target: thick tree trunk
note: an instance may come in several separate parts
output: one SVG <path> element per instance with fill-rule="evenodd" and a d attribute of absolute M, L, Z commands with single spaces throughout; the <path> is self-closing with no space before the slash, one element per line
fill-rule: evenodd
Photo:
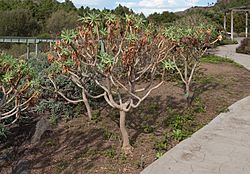
<path fill-rule="evenodd" d="M 131 153 L 132 147 L 130 144 L 129 139 L 128 132 L 127 132 L 125 124 L 126 120 L 126 115 L 125 111 L 120 110 L 120 130 L 122 135 L 122 139 L 123 143 L 122 148 L 124 150 L 125 154 L 130 153 Z"/>
<path fill-rule="evenodd" d="M 92 111 L 89 103 L 86 95 L 85 92 L 82 92 L 82 95 L 83 101 L 85 105 L 87 112 L 87 114 L 90 120 L 92 119 Z"/>

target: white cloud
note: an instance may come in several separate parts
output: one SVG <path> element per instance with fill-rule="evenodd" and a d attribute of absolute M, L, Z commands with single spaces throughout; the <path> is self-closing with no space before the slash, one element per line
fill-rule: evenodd
<path fill-rule="evenodd" d="M 180 11 L 191 7 L 197 5 L 197 3 L 201 0 L 140 0 L 137 2 L 119 1 L 116 2 L 117 5 L 120 4 L 128 7 L 133 9 L 134 11 L 139 13 L 142 12 L 146 15 L 148 15 L 155 12 L 171 11 L 175 12 L 176 11 Z"/>
<path fill-rule="evenodd" d="M 187 4 L 190 5 L 194 5 L 200 1 L 198 0 L 186 0 Z"/>
<path fill-rule="evenodd" d="M 165 11 L 170 11 L 174 12 L 179 11 L 195 6 L 199 3 L 204 2 L 204 0 L 104 0 L 72 0 L 72 1 L 77 7 L 84 6 L 88 6 L 94 8 L 98 8 L 103 9 L 104 7 L 110 9 L 114 8 L 119 4 L 123 5 L 132 9 L 136 12 L 139 13 L 143 12 L 146 16 L 152 13 L 157 12 L 159 13 Z M 62 2 L 66 0 L 58 0 Z"/>
<path fill-rule="evenodd" d="M 134 7 L 138 6 L 138 3 L 134 2 L 116 2 L 116 5 L 122 4 L 121 5 L 131 8 L 135 8 Z"/>
<path fill-rule="evenodd" d="M 157 12 L 157 13 L 161 13 L 163 11 L 169 11 L 169 9 L 151 9 L 145 8 L 141 8 L 137 10 L 134 11 L 137 13 L 141 13 L 141 12 L 146 15 L 147 15 Z"/>
<path fill-rule="evenodd" d="M 163 6 L 164 5 L 164 1 L 162 0 L 142 0 L 138 2 L 138 5 L 141 7 L 150 7 L 148 8 Z"/>
<path fill-rule="evenodd" d="M 116 2 L 117 5 L 120 4 L 130 8 L 158 8 L 162 6 L 164 6 L 164 0 L 141 0 L 137 2 Z"/>
<path fill-rule="evenodd" d="M 171 5 L 175 4 L 175 0 L 168 0 L 168 4 Z"/>
<path fill-rule="evenodd" d="M 75 5 L 90 6 L 95 6 L 101 4 L 99 3 L 103 3 L 103 1 L 102 0 L 71 0 Z M 64 2 L 66 0 L 57 0 L 60 2 Z"/>

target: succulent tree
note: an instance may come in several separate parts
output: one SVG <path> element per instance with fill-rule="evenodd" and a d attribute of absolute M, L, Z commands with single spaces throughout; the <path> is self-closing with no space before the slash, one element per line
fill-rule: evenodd
<path fill-rule="evenodd" d="M 132 148 L 129 141 L 129 136 L 125 126 L 126 118 L 126 113 L 133 108 L 137 108 L 149 95 L 151 91 L 163 84 L 163 78 L 155 78 L 156 72 L 163 77 L 164 69 L 160 66 L 162 61 L 166 59 L 168 53 L 175 47 L 164 35 L 156 33 L 151 24 L 147 26 L 143 20 L 137 16 L 133 15 L 127 15 L 126 20 L 125 27 L 122 26 L 119 18 L 112 14 L 106 13 L 103 19 L 103 23 L 98 22 L 89 19 L 89 17 L 82 18 L 83 24 L 76 29 L 68 33 L 67 37 L 63 37 L 62 41 L 58 43 L 55 49 L 58 55 L 52 58 L 52 59 L 63 67 L 64 72 L 69 75 L 74 82 L 85 92 L 86 96 L 95 98 L 100 97 L 104 97 L 105 101 L 112 107 L 118 110 L 120 114 L 120 127 L 123 143 L 122 147 L 125 152 L 129 152 Z M 86 80 L 93 81 L 97 85 L 103 89 L 103 93 L 100 93 L 96 96 L 91 96 L 85 86 Z"/>
<path fill-rule="evenodd" d="M 11 56 L 5 55 L 0 55 L 0 123 L 8 125 L 15 123 L 20 117 L 21 112 L 22 112 L 29 108 L 32 102 L 40 93 L 36 90 L 35 90 L 38 83 L 34 78 L 32 73 L 32 69 L 24 60 L 16 59 Z"/>
<path fill-rule="evenodd" d="M 94 31 L 99 31 L 99 26 L 100 16 L 94 14 L 80 19 L 83 23 L 87 25 L 87 32 L 82 30 L 82 27 L 80 27 L 75 30 L 68 30 L 62 31 L 61 38 L 62 36 L 62 40 L 55 43 L 54 48 L 56 55 L 52 54 L 54 53 L 48 55 L 48 59 L 52 64 L 49 71 L 48 77 L 51 82 L 52 83 L 56 93 L 58 94 L 68 102 L 75 104 L 83 102 L 86 108 L 88 117 L 91 121 L 92 118 L 92 111 L 88 100 L 88 96 L 94 98 L 99 98 L 103 96 L 103 94 L 97 95 L 95 96 L 90 94 L 95 94 L 95 91 L 88 90 L 90 85 L 94 85 L 93 80 L 93 75 L 92 71 L 90 67 L 93 66 L 93 62 L 87 61 L 94 55 L 96 55 L 99 48 L 99 41 L 93 38 Z M 80 96 L 73 96 L 71 97 L 61 91 L 59 86 L 54 79 L 58 75 L 62 75 L 59 73 L 62 73 L 69 77 L 69 78 L 80 90 Z M 87 48 L 85 44 L 90 45 L 91 44 L 88 40 L 84 40 L 84 36 L 91 40 L 96 44 L 95 47 L 91 47 L 92 50 L 85 50 L 82 48 Z M 78 57 L 80 56 L 86 56 L 88 57 Z M 84 58 L 84 60 L 80 59 Z"/>
<path fill-rule="evenodd" d="M 191 97 L 192 97 L 190 88 L 194 74 L 197 68 L 200 63 L 200 59 L 205 53 L 210 45 L 222 39 L 220 35 L 216 32 L 216 28 L 212 25 L 205 25 L 201 23 L 197 26 L 172 26 L 165 29 L 164 35 L 172 41 L 176 46 L 168 58 L 169 59 L 164 61 L 164 65 L 166 69 L 173 69 L 177 71 L 185 87 L 184 90 L 185 94 L 185 98 L 187 102 L 187 105 L 189 105 L 191 101 Z"/>

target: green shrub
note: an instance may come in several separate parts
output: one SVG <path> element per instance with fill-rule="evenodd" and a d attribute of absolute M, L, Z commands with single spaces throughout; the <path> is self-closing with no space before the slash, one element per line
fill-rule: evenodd
<path fill-rule="evenodd" d="M 237 35 L 240 37 L 246 37 L 246 33 L 245 32 L 241 32 Z M 250 34 L 248 32 L 248 37 L 250 37 Z"/>
<path fill-rule="evenodd" d="M 189 115 L 181 115 L 177 114 L 175 115 L 174 115 L 170 117 L 164 121 L 167 127 L 171 127 L 173 129 L 183 129 L 183 126 L 184 128 L 186 124 L 193 120 L 193 117 Z"/>
<path fill-rule="evenodd" d="M 45 38 L 43 39 L 51 38 L 51 34 L 47 33 L 41 33 L 39 34 L 35 37 L 40 38 Z"/>
<path fill-rule="evenodd" d="M 156 151 L 163 151 L 167 150 L 168 144 L 168 143 L 167 139 L 164 139 L 155 143 L 154 148 Z"/>
<path fill-rule="evenodd" d="M 114 158 L 117 154 L 116 150 L 113 146 L 109 148 L 110 149 L 105 150 L 104 155 L 109 158 L 114 159 Z"/>
<path fill-rule="evenodd" d="M 214 55 L 208 54 L 210 55 L 203 56 L 201 60 L 201 62 L 206 63 L 218 64 L 225 63 L 229 63 L 238 67 L 242 67 L 243 66 L 235 62 L 231 59 L 224 57 L 222 57 Z"/>
<path fill-rule="evenodd" d="M 227 62 L 228 63 L 234 63 L 234 61 L 228 58 L 218 56 L 214 55 L 205 55 L 207 56 L 203 56 L 201 60 L 201 61 L 205 63 L 209 63 L 218 64 Z"/>
<path fill-rule="evenodd" d="M 155 130 L 154 129 L 151 125 L 147 124 L 143 124 L 145 125 L 142 125 L 142 127 L 145 133 L 151 133 Z"/>
<path fill-rule="evenodd" d="M 7 125 L 15 123 L 20 118 L 22 113 L 32 106 L 35 100 L 39 95 L 40 91 L 39 90 L 39 81 L 35 75 L 34 70 L 30 64 L 26 61 L 22 59 L 17 59 L 8 55 L 4 54 L 0 56 L 0 113 L 0 123 Z"/>
<path fill-rule="evenodd" d="M 180 129 L 174 129 L 172 133 L 173 133 L 173 136 L 175 140 L 180 141 L 181 141 L 188 137 L 188 134 L 184 131 Z"/>
<path fill-rule="evenodd" d="M 236 47 L 236 51 L 237 53 L 248 54 L 250 55 L 250 38 L 244 38 L 246 39 L 242 40 L 240 45 L 237 49 Z"/>
<path fill-rule="evenodd" d="M 67 120 L 78 116 L 80 113 L 78 105 L 66 104 L 64 99 L 63 99 L 54 92 L 54 89 L 47 76 L 48 76 L 49 72 L 53 70 L 53 66 L 51 66 L 47 58 L 47 54 L 46 53 L 42 53 L 37 55 L 33 55 L 26 61 L 35 69 L 34 73 L 39 80 L 42 90 L 41 88 L 41 93 L 40 98 L 36 105 L 36 111 L 43 114 L 47 113 L 49 117 L 49 119 L 53 124 L 57 123 L 60 119 L 64 118 Z M 81 94 L 77 91 L 79 91 L 76 86 L 72 84 L 71 80 L 64 76 L 58 76 L 54 79 L 58 84 L 62 90 L 67 91 L 68 96 L 76 96 Z"/>
<path fill-rule="evenodd" d="M 206 112 L 206 106 L 201 100 L 201 98 L 197 97 L 194 99 L 194 108 L 193 112 L 198 113 L 202 113 Z"/>
<path fill-rule="evenodd" d="M 56 173 L 60 174 L 61 173 L 71 164 L 67 161 L 61 161 L 56 165 L 56 169 L 55 167 L 56 171 Z"/>
<path fill-rule="evenodd" d="M 27 45 L 25 44 L 11 44 L 9 48 L 4 49 L 4 52 L 15 57 L 18 57 L 24 55 L 23 57 L 26 57 L 25 53 L 26 54 L 27 52 Z M 30 50 L 34 50 L 34 46 L 32 45 L 31 44 Z"/>
<path fill-rule="evenodd" d="M 238 41 L 236 40 L 232 40 L 231 38 L 223 37 L 223 40 L 220 41 L 216 44 L 221 45 L 227 45 L 238 44 Z"/>
<path fill-rule="evenodd" d="M 164 155 L 164 152 L 158 151 L 156 153 L 156 159 L 158 159 Z"/>
<path fill-rule="evenodd" d="M 0 123 L 0 142 L 6 139 L 7 137 L 7 130 L 2 123 L 1 125 Z"/>

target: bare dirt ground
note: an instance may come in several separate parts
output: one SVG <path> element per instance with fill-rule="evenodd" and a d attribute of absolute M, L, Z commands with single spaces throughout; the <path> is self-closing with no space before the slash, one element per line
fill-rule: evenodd
<path fill-rule="evenodd" d="M 31 174 L 92 174 L 96 173 L 101 174 L 138 174 L 143 168 L 151 163 L 163 153 L 194 132 L 206 124 L 221 112 L 227 112 L 227 107 L 250 94 L 250 71 L 230 63 L 214 64 L 210 64 L 206 63 L 201 65 L 201 70 L 205 75 L 197 77 L 193 86 L 195 98 L 190 108 L 186 109 L 181 83 L 168 82 L 152 93 L 151 97 L 146 100 L 138 109 L 134 110 L 128 114 L 127 126 L 129 130 L 131 142 L 134 148 L 133 155 L 125 156 L 120 149 L 121 144 L 120 135 L 118 124 L 119 113 L 107 106 L 102 109 L 99 116 L 94 121 L 89 122 L 86 116 L 81 116 L 67 122 L 62 121 L 50 131 L 46 132 L 39 143 L 34 145 L 30 145 L 31 132 L 34 132 L 35 123 L 23 125 L 21 128 L 13 128 L 7 142 L 0 143 L 0 155 L 5 157 L 0 158 L 0 174 L 7 174 L 11 173 L 18 174 L 24 171 Z M 174 134 L 175 129 L 182 130 L 182 134 Z"/>

